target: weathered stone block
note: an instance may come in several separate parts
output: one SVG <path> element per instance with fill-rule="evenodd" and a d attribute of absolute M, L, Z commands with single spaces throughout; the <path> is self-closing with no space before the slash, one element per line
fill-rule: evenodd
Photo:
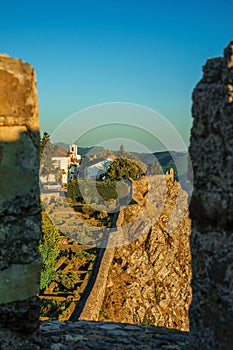
<path fill-rule="evenodd" d="M 233 43 L 232 41 L 224 51 L 224 58 L 209 59 L 203 69 L 203 78 L 197 85 L 193 93 L 193 104 L 192 111 L 194 120 L 191 135 L 191 141 L 189 150 L 192 161 L 194 174 L 194 190 L 190 208 L 192 223 L 191 245 L 193 278 L 192 280 L 193 296 L 190 312 L 191 332 L 191 349 L 217 349 L 224 350 L 233 348 L 233 284 L 232 280 L 233 266 L 233 202 L 232 198 L 233 188 L 233 105 L 230 96 L 233 89 L 232 81 Z"/>
<path fill-rule="evenodd" d="M 38 111 L 36 84 L 34 69 L 29 65 L 19 60 L 8 57 L 0 54 L 0 188 L 0 316 L 0 326 L 27 333 L 37 329 L 39 322 L 39 304 L 35 296 L 38 291 L 41 265 L 38 247 L 41 229 L 41 222 L 39 192 L 39 146 L 40 138 L 39 134 Z"/>

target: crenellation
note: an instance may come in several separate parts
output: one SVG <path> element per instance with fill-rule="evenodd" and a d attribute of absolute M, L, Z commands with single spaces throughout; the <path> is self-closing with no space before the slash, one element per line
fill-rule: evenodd
<path fill-rule="evenodd" d="M 35 331 L 39 325 L 39 308 L 38 298 L 35 296 L 39 289 L 39 283 L 41 267 L 41 262 L 38 247 L 41 231 L 41 221 L 38 178 L 39 170 L 39 130 L 37 96 L 35 74 L 33 69 L 30 65 L 2 54 L 0 60 L 0 147 L 1 151 L 0 172 L 0 299 L 0 326 L 23 333 L 29 333 Z"/>

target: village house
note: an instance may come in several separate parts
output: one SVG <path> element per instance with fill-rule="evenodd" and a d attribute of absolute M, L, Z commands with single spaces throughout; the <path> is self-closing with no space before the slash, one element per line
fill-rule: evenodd
<path fill-rule="evenodd" d="M 54 169 L 58 169 L 59 172 L 61 172 L 61 181 L 62 185 L 67 184 L 68 181 L 73 178 L 77 177 L 78 170 L 81 160 L 81 155 L 78 154 L 78 149 L 77 145 L 73 144 L 69 146 L 69 150 L 68 152 L 63 148 L 58 146 L 56 149 L 56 152 L 52 158 L 52 161 L 54 161 Z M 52 173 L 46 176 L 47 177 L 40 176 L 40 180 L 43 184 L 47 182 L 55 182 L 56 180 L 56 174 Z"/>

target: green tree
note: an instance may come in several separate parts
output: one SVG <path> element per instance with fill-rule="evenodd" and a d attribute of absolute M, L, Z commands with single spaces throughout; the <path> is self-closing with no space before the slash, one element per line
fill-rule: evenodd
<path fill-rule="evenodd" d="M 116 185 L 114 181 L 109 180 L 105 182 L 89 180 L 76 180 L 76 179 L 69 182 L 67 192 L 68 198 L 72 199 L 73 201 L 81 203 L 85 203 L 85 201 L 79 187 L 79 183 L 81 186 L 84 182 L 85 183 L 85 187 L 83 190 L 86 199 L 91 197 L 93 201 L 96 202 L 95 199 L 98 201 L 98 198 L 95 198 L 93 195 L 95 188 L 96 188 L 99 194 L 102 199 L 107 201 L 112 199 L 116 199 L 117 195 L 115 185 Z"/>
<path fill-rule="evenodd" d="M 40 159 L 42 159 L 43 153 L 45 149 L 47 143 L 50 142 L 50 135 L 46 132 L 45 131 L 41 139 L 40 144 Z"/>
<path fill-rule="evenodd" d="M 57 176 L 58 170 L 59 169 L 55 167 L 54 162 L 52 159 L 54 155 L 56 150 L 56 146 L 51 143 L 50 139 L 50 135 L 46 132 L 45 131 L 41 140 L 40 147 L 40 175 L 45 176 L 47 177 L 47 181 L 50 174 L 54 174 Z"/>
<path fill-rule="evenodd" d="M 111 164 L 106 173 L 106 174 L 112 181 L 116 180 L 118 181 L 122 179 L 128 179 L 130 178 L 135 179 L 139 176 L 145 173 L 143 171 L 134 161 L 123 158 L 118 158 Z"/>
<path fill-rule="evenodd" d="M 40 289 L 43 289 L 50 283 L 55 279 L 56 275 L 55 269 L 60 252 L 60 241 L 61 239 L 59 231 L 49 218 L 46 212 L 42 212 L 42 235 L 39 246 L 39 250 L 42 258 L 43 268 L 41 274 L 40 285 Z"/>

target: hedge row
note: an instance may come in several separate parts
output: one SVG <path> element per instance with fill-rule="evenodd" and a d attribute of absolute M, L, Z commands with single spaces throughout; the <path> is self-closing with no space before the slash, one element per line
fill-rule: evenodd
<path fill-rule="evenodd" d="M 93 198 L 95 201 L 94 194 L 97 191 L 99 195 L 102 199 L 107 201 L 113 199 L 117 199 L 116 184 L 116 182 L 108 180 L 109 181 L 104 182 L 100 181 L 84 180 L 76 179 L 77 180 L 73 180 L 68 183 L 68 190 L 67 188 L 68 197 L 77 202 L 83 203 L 84 205 L 85 201 L 85 197 Z M 95 199 L 98 200 L 98 198 Z"/>

